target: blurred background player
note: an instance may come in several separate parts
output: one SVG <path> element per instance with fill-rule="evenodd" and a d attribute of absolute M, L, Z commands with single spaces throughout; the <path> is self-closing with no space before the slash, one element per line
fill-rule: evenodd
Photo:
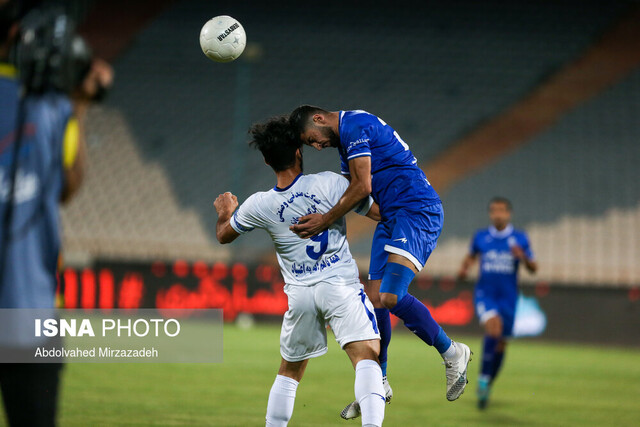
<path fill-rule="evenodd" d="M 406 327 L 427 344 L 435 347 L 444 359 L 447 379 L 446 396 L 449 401 L 456 400 L 463 392 L 467 382 L 466 374 L 471 352 L 466 344 L 453 342 L 431 315 L 427 307 L 408 292 L 409 285 L 415 276 L 424 266 L 435 247 L 442 229 L 443 213 L 440 198 L 428 181 L 408 146 L 393 129 L 380 118 L 361 110 L 332 112 L 316 107 L 304 105 L 293 111 L 290 116 L 292 126 L 302 142 L 320 150 L 329 147 L 337 148 L 341 159 L 341 173 L 349 178 L 350 184 L 336 205 L 327 213 L 304 216 L 292 229 L 302 238 L 308 238 L 316 235 L 329 227 L 370 194 L 380 207 L 381 219 L 374 234 L 370 262 L 367 292 L 375 307 L 381 335 L 381 348 L 380 357 L 385 386 L 389 400 L 393 394 L 386 379 L 387 351 L 391 335 L 390 312 L 402 319 Z"/>
<path fill-rule="evenodd" d="M 310 241 L 299 239 L 288 227 L 310 212 L 326 212 L 338 201 L 348 185 L 348 181 L 332 171 L 303 176 L 301 143 L 291 131 L 286 118 L 275 118 L 263 124 L 254 125 L 251 129 L 253 139 L 251 144 L 261 151 L 267 164 L 273 168 L 278 182 L 273 189 L 250 196 L 237 210 L 237 198 L 229 192 L 217 196 L 214 205 L 218 215 L 216 234 L 220 243 L 230 243 L 240 235 L 257 228 L 265 229 L 272 238 L 284 280 L 289 307 L 283 318 L 280 341 L 282 359 L 280 369 L 270 392 L 266 417 L 266 426 L 286 426 L 292 415 L 297 387 L 304 373 L 309 358 L 321 356 L 327 352 L 326 324 L 330 325 L 340 346 L 346 351 L 355 369 L 355 396 L 362 410 L 362 426 L 382 426 L 385 402 L 381 371 L 378 360 L 380 337 L 371 305 L 360 282 L 358 269 L 346 242 L 346 220 L 340 219 Z M 374 219 L 379 220 L 378 208 L 368 196 L 356 210 Z"/>
<path fill-rule="evenodd" d="M 458 275 L 460 279 L 466 278 L 469 269 L 480 256 L 479 278 L 475 290 L 475 304 L 478 317 L 485 330 L 481 370 L 478 380 L 478 407 L 484 409 L 487 405 L 491 386 L 501 367 L 506 346 L 506 339 L 512 335 L 518 294 L 517 276 L 520 263 L 522 263 L 530 273 L 535 273 L 538 267 L 534 259 L 527 235 L 522 231 L 514 229 L 511 220 L 512 205 L 508 199 L 496 196 L 489 202 L 489 217 L 491 224 L 488 228 L 477 231 L 471 242 L 470 252 L 464 259 Z"/>
<path fill-rule="evenodd" d="M 44 84 L 36 94 L 31 90 L 34 80 L 27 82 L 13 63 L 9 63 L 9 56 L 22 29 L 20 21 L 36 2 L 0 1 L 0 243 L 0 308 L 36 308 L 45 309 L 54 307 L 58 258 L 60 248 L 59 203 L 69 201 L 80 187 L 85 172 L 86 150 L 84 135 L 84 119 L 87 107 L 99 91 L 111 85 L 112 73 L 110 66 L 98 59 L 91 63 L 82 81 L 73 87 L 71 96 Z M 34 363 L 16 364 L 0 363 L 0 386 L 9 426 L 54 426 L 61 363 Z M 15 349 L 15 343 L 0 342 L 0 347 Z M 44 22 L 50 17 L 43 15 L 36 17 Z"/>

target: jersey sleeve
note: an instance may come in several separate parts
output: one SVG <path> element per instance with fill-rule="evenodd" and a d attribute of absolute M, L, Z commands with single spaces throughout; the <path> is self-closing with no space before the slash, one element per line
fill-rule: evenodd
<path fill-rule="evenodd" d="M 343 142 L 342 142 L 346 157 L 346 162 L 358 157 L 371 156 L 370 144 L 372 131 L 370 127 L 360 129 L 360 132 L 353 132 L 348 135 Z"/>
<path fill-rule="evenodd" d="M 260 228 L 263 224 L 258 208 L 258 204 L 254 195 L 246 200 L 236 211 L 233 215 L 230 221 L 231 226 L 238 234 L 244 234 L 251 231 L 256 228 Z"/>
<path fill-rule="evenodd" d="M 350 171 L 347 163 L 343 157 L 344 156 L 340 156 L 340 166 L 341 174 L 347 176 L 345 175 L 350 175 Z"/>

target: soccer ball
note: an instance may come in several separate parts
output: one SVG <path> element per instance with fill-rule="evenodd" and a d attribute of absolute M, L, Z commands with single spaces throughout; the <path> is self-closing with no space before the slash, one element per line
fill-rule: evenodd
<path fill-rule="evenodd" d="M 232 61 L 239 57 L 245 49 L 246 41 L 246 34 L 242 25 L 235 19 L 229 16 L 223 15 L 214 17 L 204 24 L 200 33 L 200 45 L 205 55 L 214 61 L 223 63 Z"/>

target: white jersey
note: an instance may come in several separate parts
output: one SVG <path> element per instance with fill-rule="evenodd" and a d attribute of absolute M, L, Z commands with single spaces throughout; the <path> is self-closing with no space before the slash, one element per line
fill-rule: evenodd
<path fill-rule="evenodd" d="M 346 221 L 342 217 L 323 232 L 309 239 L 301 239 L 288 228 L 297 223 L 301 217 L 313 213 L 325 214 L 337 203 L 349 185 L 348 179 L 332 172 L 322 172 L 317 174 L 306 175 L 300 174 L 288 187 L 281 189 L 275 187 L 269 191 L 255 193 L 246 200 L 233 215 L 230 224 L 236 232 L 243 234 L 257 228 L 265 229 L 270 235 L 274 243 L 279 264 L 286 284 L 306 286 L 311 286 L 321 282 L 328 282 L 338 285 L 348 285 L 359 282 L 359 272 L 350 252 L 346 237 Z M 370 197 L 355 208 L 357 212 L 364 215 L 369 211 L 373 201 Z"/>

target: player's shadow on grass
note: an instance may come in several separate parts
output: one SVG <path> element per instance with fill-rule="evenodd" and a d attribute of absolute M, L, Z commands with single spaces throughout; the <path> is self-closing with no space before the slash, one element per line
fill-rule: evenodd
<path fill-rule="evenodd" d="M 509 402 L 497 400 L 498 401 L 490 401 L 489 406 L 483 410 L 478 409 L 474 402 L 474 410 L 469 412 L 469 416 L 462 421 L 464 425 L 475 426 L 532 426 L 537 424 L 525 422 L 520 418 L 514 415 L 506 413 L 514 404 Z"/>

